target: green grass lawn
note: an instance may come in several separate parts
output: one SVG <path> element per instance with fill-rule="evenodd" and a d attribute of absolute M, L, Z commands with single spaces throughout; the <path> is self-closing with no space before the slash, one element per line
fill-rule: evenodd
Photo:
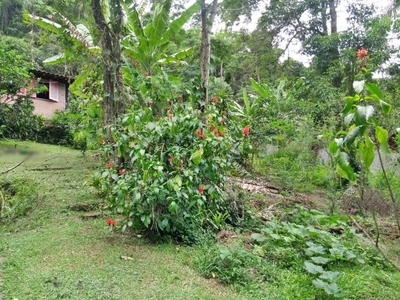
<path fill-rule="evenodd" d="M 70 209 L 78 203 L 99 204 L 102 200 L 90 183 L 93 172 L 101 162 L 95 154 L 89 152 L 84 155 L 79 151 L 61 147 L 24 142 L 0 141 L 0 173 L 14 166 L 32 152 L 30 159 L 6 174 L 0 174 L 0 182 L 19 182 L 20 188 L 33 192 L 24 194 L 28 202 L 22 203 L 28 208 L 17 218 L 0 220 L 0 300 L 62 299 L 197 299 L 331 299 L 313 286 L 311 277 L 302 270 L 302 265 L 282 266 L 279 260 L 272 260 L 265 268 L 265 280 L 235 289 L 231 286 L 222 284 L 215 279 L 204 279 L 194 268 L 207 268 L 197 259 L 210 255 L 206 246 L 193 247 L 181 246 L 170 243 L 153 243 L 133 233 L 110 232 L 106 225 L 107 211 L 98 210 L 97 217 L 83 217 L 86 212 Z M 400 274 L 386 266 L 379 267 L 379 258 L 374 265 L 356 265 L 348 264 L 333 266 L 334 270 L 342 272 L 339 283 L 347 299 L 400 299 Z M 368 254 L 369 259 L 375 254 Z"/>
<path fill-rule="evenodd" d="M 8 222 L 0 223 L 0 299 L 164 299 L 245 299 L 236 294 L 231 287 L 203 278 L 189 267 L 190 262 L 196 255 L 196 250 L 171 244 L 151 244 L 140 238 L 109 232 L 106 227 L 106 213 L 97 218 L 82 218 L 83 212 L 72 211 L 69 207 L 77 203 L 86 202 L 91 203 L 100 201 L 90 183 L 92 172 L 100 162 L 92 153 L 82 154 L 78 151 L 61 147 L 24 142 L 7 142 L 1 141 L 0 146 L 0 172 L 11 168 L 25 157 L 27 152 L 34 152 L 32 157 L 9 173 L 0 175 L 0 180 L 11 180 L 18 178 L 34 182 L 38 195 L 32 208 L 25 217 L 21 217 Z M 120 257 L 125 255 L 131 259 L 124 260 Z M 16 152 L 12 151 L 17 143 Z"/>

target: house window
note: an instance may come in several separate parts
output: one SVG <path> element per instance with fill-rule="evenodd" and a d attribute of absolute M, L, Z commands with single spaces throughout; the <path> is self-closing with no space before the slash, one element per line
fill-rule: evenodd
<path fill-rule="evenodd" d="M 42 92 L 36 93 L 35 97 L 39 99 L 46 99 L 56 101 L 58 101 L 58 82 L 51 80 L 41 80 L 39 84 L 40 89 L 41 88 L 45 87 L 47 89 L 43 91 Z"/>
<path fill-rule="evenodd" d="M 50 99 L 49 96 L 49 91 L 50 85 L 49 87 L 49 82 L 48 82 L 41 80 L 39 84 L 38 83 L 38 88 L 42 89 L 44 90 L 36 94 L 36 98 L 45 99 Z M 45 88 L 47 89 L 44 89 Z"/>

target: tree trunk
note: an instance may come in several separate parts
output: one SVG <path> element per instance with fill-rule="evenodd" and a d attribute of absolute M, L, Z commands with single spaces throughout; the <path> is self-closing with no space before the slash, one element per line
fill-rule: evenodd
<path fill-rule="evenodd" d="M 331 34 L 336 34 L 337 32 L 337 14 L 336 10 L 337 0 L 329 0 L 330 17 L 331 19 Z"/>
<path fill-rule="evenodd" d="M 122 19 L 123 15 L 120 0 L 110 0 L 110 25 L 108 25 L 103 14 L 103 10 L 101 4 L 101 0 L 92 0 L 91 4 L 93 11 L 95 21 L 97 28 L 101 34 L 100 39 L 100 43 L 102 51 L 103 69 L 103 87 L 104 91 L 103 106 L 103 124 L 106 126 L 115 123 L 116 116 L 124 111 L 124 88 L 121 64 L 121 53 L 120 40 L 122 28 Z M 111 133 L 107 131 L 108 139 L 111 140 Z"/>
<path fill-rule="evenodd" d="M 209 71 L 208 67 L 209 55 L 209 37 L 207 25 L 207 10 L 205 0 L 201 0 L 201 18 L 202 32 L 201 49 L 201 53 L 200 57 L 201 61 L 201 87 L 203 91 L 203 100 L 205 104 L 208 100 L 208 91 Z M 201 109 L 204 110 L 204 108 Z"/>
<path fill-rule="evenodd" d="M 329 0 L 329 5 L 331 24 L 331 35 L 336 41 L 337 29 L 337 11 L 336 13 L 337 0 Z M 338 46 L 336 43 L 333 47 L 332 45 L 331 53 L 332 61 L 340 59 L 339 58 L 339 51 Z M 341 86 L 342 82 L 342 77 L 340 73 L 338 73 L 338 74 L 333 80 L 333 85 L 338 88 Z"/>
<path fill-rule="evenodd" d="M 325 2 L 322 3 L 321 14 L 321 18 L 323 30 L 323 35 L 327 36 L 328 34 L 327 16 L 327 6 Z"/>
<path fill-rule="evenodd" d="M 210 15 L 207 23 L 207 8 L 205 0 L 201 0 L 201 18 L 202 30 L 201 53 L 201 81 L 203 93 L 203 99 L 204 103 L 207 103 L 209 97 L 208 93 L 209 73 L 209 68 L 211 56 L 211 41 L 210 43 L 211 35 L 210 36 L 211 31 L 213 22 L 214 22 L 217 11 L 218 5 L 218 0 L 213 0 L 211 6 Z M 204 110 L 204 108 L 201 109 Z"/>

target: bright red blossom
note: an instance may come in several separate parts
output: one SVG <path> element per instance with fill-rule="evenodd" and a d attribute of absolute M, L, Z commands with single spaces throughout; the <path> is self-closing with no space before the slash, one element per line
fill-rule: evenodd
<path fill-rule="evenodd" d="M 367 50 L 363 47 L 357 51 L 357 58 L 360 59 L 364 58 L 364 57 L 368 58 L 368 50 Z"/>
<path fill-rule="evenodd" d="M 119 173 L 121 175 L 126 173 L 127 172 L 123 169 L 119 169 L 118 171 L 118 175 Z"/>
<path fill-rule="evenodd" d="M 211 102 L 215 103 L 219 102 L 218 101 L 217 97 L 213 97 L 211 100 Z"/>
<path fill-rule="evenodd" d="M 148 71 L 147 73 L 146 71 L 144 74 L 145 77 L 148 77 L 149 75 Z"/>
<path fill-rule="evenodd" d="M 108 164 L 107 162 L 105 166 L 108 168 L 111 168 L 113 166 L 111 162 L 108 162 Z"/>
<path fill-rule="evenodd" d="M 197 129 L 196 132 L 196 133 L 198 137 L 203 139 L 207 137 L 204 135 L 206 134 L 202 133 L 201 129 Z"/>
<path fill-rule="evenodd" d="M 106 221 L 106 222 L 109 226 L 113 226 L 114 227 L 116 223 L 116 221 L 110 218 L 109 217 Z"/>
<path fill-rule="evenodd" d="M 202 194 L 204 193 L 204 186 L 199 186 L 198 189 L 199 193 Z"/>
<path fill-rule="evenodd" d="M 246 125 L 243 129 L 243 134 L 245 135 L 249 135 L 250 131 L 250 128 L 247 126 Z"/>

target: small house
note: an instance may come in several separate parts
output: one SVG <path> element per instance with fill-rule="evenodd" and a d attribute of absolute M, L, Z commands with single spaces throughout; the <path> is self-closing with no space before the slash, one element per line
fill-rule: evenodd
<path fill-rule="evenodd" d="M 73 82 L 73 79 L 63 76 L 47 72 L 35 70 L 30 71 L 34 76 L 32 82 L 30 86 L 26 88 L 22 88 L 18 94 L 19 95 L 26 95 L 30 88 L 44 86 L 48 89 L 41 92 L 30 94 L 30 96 L 33 101 L 35 109 L 34 110 L 34 114 L 41 115 L 46 118 L 49 118 L 53 116 L 56 110 L 65 110 L 68 106 L 68 92 L 69 84 Z"/>

